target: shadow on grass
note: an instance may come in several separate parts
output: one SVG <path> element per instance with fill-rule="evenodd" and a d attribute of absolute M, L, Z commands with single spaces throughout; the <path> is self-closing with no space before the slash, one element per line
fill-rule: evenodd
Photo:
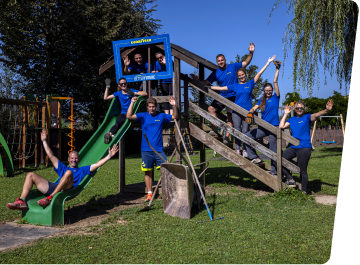
<path fill-rule="evenodd" d="M 133 205 L 134 206 L 139 204 L 132 202 L 133 201 L 140 198 L 144 196 L 144 194 L 132 193 L 124 193 L 120 194 L 110 195 L 104 198 L 100 198 L 96 200 L 93 196 L 86 204 L 77 205 L 71 208 L 64 211 L 64 224 L 72 224 L 87 218 L 97 216 L 103 215 L 108 213 L 108 211 L 119 206 L 129 206 Z"/>
<path fill-rule="evenodd" d="M 260 181 L 256 179 L 256 178 L 240 168 L 235 166 L 233 167 L 226 167 L 226 170 L 220 167 L 218 168 L 211 168 L 207 169 L 206 174 L 206 185 L 209 185 L 217 183 L 223 183 L 229 185 L 240 186 L 245 188 L 249 188 L 255 190 L 269 191 L 273 191 L 273 190 Z"/>
<path fill-rule="evenodd" d="M 321 191 L 321 187 L 322 185 L 326 185 L 332 187 L 338 187 L 338 185 L 331 184 L 326 182 L 324 182 L 318 179 L 314 180 L 312 180 L 308 181 L 308 184 L 307 189 L 312 192 L 317 193 Z M 296 176 L 293 176 L 294 180 L 300 183 L 301 183 L 301 178 Z"/>
<path fill-rule="evenodd" d="M 342 153 L 343 149 L 342 145 L 341 147 L 329 147 L 317 150 L 320 152 L 335 152 Z"/>

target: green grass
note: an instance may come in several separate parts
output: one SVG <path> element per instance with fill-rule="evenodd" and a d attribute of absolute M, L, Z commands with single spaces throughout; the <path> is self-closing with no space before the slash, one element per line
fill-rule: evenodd
<path fill-rule="evenodd" d="M 250 190 L 244 191 L 236 187 L 240 186 L 255 190 L 259 189 L 268 190 L 266 186 L 230 162 L 222 160 L 212 160 L 212 150 L 208 150 L 206 155 L 211 164 L 206 175 L 207 189 L 211 190 L 206 196 L 210 210 L 214 218 L 225 216 L 223 220 L 201 223 L 196 221 L 206 221 L 210 219 L 204 206 L 200 212 L 195 212 L 190 220 L 171 217 L 163 213 L 161 200 L 157 200 L 151 211 L 138 213 L 139 207 L 135 207 L 109 214 L 107 219 L 102 224 L 88 228 L 92 235 L 78 235 L 36 240 L 34 244 L 0 254 L 1 263 L 325 263 L 330 257 L 331 244 L 335 213 L 335 206 L 327 206 L 315 203 L 313 196 L 306 196 L 293 189 L 285 190 L 260 197 L 253 196 L 254 192 Z M 312 154 L 308 169 L 309 179 L 309 189 L 318 194 L 337 195 L 342 149 L 335 148 L 317 148 Z M 96 208 L 101 207 L 100 198 L 109 197 L 118 192 L 118 160 L 113 159 L 102 168 L 83 192 L 74 199 L 66 202 L 64 206 L 76 209 L 77 205 L 92 201 Z M 19 212 L 8 210 L 5 204 L 19 196 L 26 172 L 20 172 L 13 178 L 0 178 L 0 203 L 3 209 L 0 213 L 0 221 L 13 220 L 20 217 Z M 143 182 L 143 174 L 140 170 L 140 155 L 135 155 L 126 159 L 126 184 Z M 57 179 L 52 168 L 41 168 L 36 171 L 50 180 Z M 199 155 L 191 157 L 194 164 L 199 162 Z M 117 223 L 118 219 L 126 222 Z M 160 176 L 157 171 L 156 179 Z"/>

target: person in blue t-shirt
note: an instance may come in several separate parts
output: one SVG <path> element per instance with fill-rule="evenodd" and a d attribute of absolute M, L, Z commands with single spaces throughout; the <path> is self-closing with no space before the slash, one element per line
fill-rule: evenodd
<path fill-rule="evenodd" d="M 79 161 L 79 154 L 75 151 L 71 151 L 68 156 L 69 167 L 65 165 L 55 157 L 51 149 L 47 144 L 47 134 L 44 128 L 41 133 L 41 139 L 45 151 L 54 167 L 55 172 L 59 175 L 59 180 L 54 183 L 50 182 L 36 173 L 32 172 L 27 173 L 21 195 L 14 203 L 8 203 L 7 206 L 9 209 L 28 210 L 28 206 L 26 202 L 26 198 L 34 184 L 38 190 L 46 196 L 46 197 L 36 202 L 41 206 L 45 208 L 47 206 L 51 203 L 52 199 L 58 192 L 75 188 L 83 180 L 85 176 L 91 174 L 113 157 L 117 152 L 119 148 L 115 144 L 111 150 L 109 146 L 109 152 L 108 156 L 100 160 L 96 163 L 88 166 L 78 167 Z"/>
<path fill-rule="evenodd" d="M 310 132 L 310 128 L 311 122 L 315 121 L 319 117 L 324 115 L 330 111 L 333 106 L 333 102 L 331 98 L 327 103 L 325 109 L 314 114 L 304 114 L 305 110 L 305 103 L 301 100 L 297 101 L 294 106 L 295 108 L 295 115 L 286 121 L 288 114 L 291 113 L 291 109 L 288 105 L 284 108 L 285 113 L 280 122 L 279 128 L 284 129 L 290 127 L 292 136 L 300 141 L 300 143 L 298 146 L 290 145 L 283 153 L 283 159 L 290 160 L 297 156 L 297 162 L 300 169 L 301 185 L 301 191 L 306 194 L 308 179 L 307 168 L 309 160 L 310 160 L 312 144 L 311 143 Z M 294 185 L 295 183 L 288 169 L 282 168 L 283 173 L 287 179 L 286 184 L 290 185 Z"/>
<path fill-rule="evenodd" d="M 138 100 L 135 96 L 131 101 L 126 117 L 131 120 L 137 121 L 141 124 L 142 132 L 146 134 L 150 144 L 165 160 L 167 160 L 166 156 L 163 150 L 163 144 L 162 135 L 163 125 L 170 122 L 174 119 L 178 119 L 178 113 L 174 97 L 170 97 L 169 103 L 172 105 L 173 111 L 173 115 L 162 113 L 156 112 L 157 102 L 154 98 L 147 99 L 147 106 L 148 112 L 142 113 L 133 114 L 133 104 Z M 145 181 L 146 187 L 148 192 L 146 201 L 151 200 L 152 196 L 152 178 L 154 163 L 158 170 L 163 162 L 149 146 L 143 134 L 141 145 L 141 153 L 142 159 L 141 170 L 145 172 Z"/>
<path fill-rule="evenodd" d="M 115 124 L 111 127 L 110 132 L 106 132 L 104 135 L 104 143 L 109 144 L 126 119 L 126 114 L 131 101 L 131 97 L 139 95 L 140 96 L 145 96 L 148 94 L 143 91 L 134 90 L 136 89 L 127 88 L 127 84 L 128 84 L 126 79 L 122 77 L 119 80 L 117 91 L 113 95 L 108 95 L 111 81 L 108 77 L 105 81 L 106 85 L 106 89 L 104 95 L 104 100 L 109 100 L 115 98 L 117 98 L 120 102 L 121 107 L 121 111 L 116 120 Z"/>
<path fill-rule="evenodd" d="M 268 61 L 264 67 L 260 70 L 252 80 L 246 82 L 247 76 L 245 69 L 242 68 L 238 69 L 236 73 L 239 81 L 237 83 L 226 86 L 221 87 L 215 86 L 210 86 L 211 89 L 219 91 L 227 91 L 231 92 L 235 94 L 235 103 L 249 112 L 252 107 L 251 99 L 252 97 L 252 91 L 254 86 L 257 82 L 262 74 L 266 69 L 270 63 L 276 58 L 275 54 L 273 57 L 268 59 Z M 234 128 L 243 133 L 247 133 L 249 130 L 249 123 L 245 122 L 245 118 L 236 112 L 234 110 L 232 114 L 232 119 L 234 124 Z M 235 137 L 236 151 L 241 155 L 240 149 L 241 141 Z M 245 157 L 248 156 L 245 148 L 242 155 Z M 244 142 L 243 147 L 246 148 L 246 144 Z M 251 162 L 256 162 L 256 159 Z"/>
<path fill-rule="evenodd" d="M 277 80 L 278 80 L 279 71 L 281 64 L 279 61 L 273 61 L 276 67 L 276 69 L 273 84 L 274 82 L 274 89 L 271 83 L 265 83 L 263 87 L 263 97 L 257 103 L 249 112 L 252 116 L 259 107 L 261 111 L 261 118 L 265 121 L 277 127 L 279 126 L 279 116 L 278 112 L 280 96 L 279 88 Z M 269 135 L 269 149 L 275 153 L 277 153 L 277 144 L 276 135 L 270 132 L 266 129 L 260 126 L 257 128 L 245 134 L 245 135 L 252 139 L 258 139 Z M 250 146 L 246 145 L 246 150 L 248 154 L 250 160 L 256 163 L 262 162 L 256 153 L 255 149 L 251 148 Z M 271 167 L 270 174 L 275 177 L 277 173 L 277 165 L 275 161 L 271 159 Z M 275 89 L 275 94 L 272 93 Z"/>
<path fill-rule="evenodd" d="M 224 55 L 220 54 L 216 56 L 216 61 L 219 68 L 212 72 L 206 80 L 199 80 L 197 76 L 190 74 L 193 79 L 198 81 L 204 85 L 211 85 L 215 81 L 217 82 L 218 86 L 222 87 L 237 83 L 237 70 L 241 68 L 245 68 L 251 62 L 255 48 L 254 43 L 250 43 L 248 48 L 250 52 L 245 61 L 240 63 L 226 64 L 226 60 Z M 224 109 L 225 105 L 217 101 L 218 100 L 214 100 L 208 108 L 209 113 L 217 118 L 217 113 Z M 228 91 L 221 91 L 219 94 L 232 102 L 235 102 L 235 93 Z M 232 109 L 226 106 L 227 118 L 227 124 L 233 128 L 232 113 Z M 217 126 L 212 123 L 212 131 L 209 132 L 209 135 L 217 137 L 220 136 L 217 131 Z M 227 132 L 224 139 L 224 144 L 229 144 L 229 133 Z"/>
<path fill-rule="evenodd" d="M 123 72 L 125 75 L 134 74 L 141 74 L 152 73 L 154 72 L 153 65 L 149 63 L 147 59 L 143 59 L 143 55 L 139 52 L 135 52 L 134 55 L 134 61 L 130 61 L 127 55 L 123 57 L 124 67 Z M 158 80 L 152 80 L 150 83 L 150 88 L 151 96 L 158 96 Z M 138 89 L 145 91 L 145 89 L 143 86 L 143 82 L 140 82 L 140 88 Z M 160 106 L 158 106 L 156 111 L 160 111 Z"/>

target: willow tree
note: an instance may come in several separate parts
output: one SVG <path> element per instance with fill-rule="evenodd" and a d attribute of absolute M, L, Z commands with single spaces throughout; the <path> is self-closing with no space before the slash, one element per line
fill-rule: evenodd
<path fill-rule="evenodd" d="M 300 88 L 306 89 L 311 96 L 315 81 L 319 90 L 320 87 L 319 72 L 319 62 L 323 65 L 325 80 L 327 84 L 326 73 L 327 71 L 332 78 L 335 73 L 341 89 L 344 82 L 346 93 L 350 83 L 353 59 L 358 13 L 358 8 L 355 2 L 347 0 L 284 0 L 283 2 L 288 5 L 288 13 L 292 11 L 294 15 L 293 20 L 287 25 L 283 39 L 284 47 L 284 61 L 286 58 L 289 50 L 293 50 L 294 59 L 293 62 L 293 81 L 294 91 Z M 270 18 L 276 8 L 283 0 L 278 0 L 271 11 Z"/>

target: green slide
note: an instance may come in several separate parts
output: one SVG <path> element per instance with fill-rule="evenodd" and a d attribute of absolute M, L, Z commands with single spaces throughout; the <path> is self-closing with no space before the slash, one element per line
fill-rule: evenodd
<path fill-rule="evenodd" d="M 64 224 L 64 201 L 73 198 L 79 194 L 89 183 L 99 169 L 97 171 L 85 177 L 78 186 L 73 189 L 57 193 L 53 198 L 51 204 L 44 208 L 37 204 L 37 200 L 44 198 L 44 195 L 36 189 L 31 191 L 27 198 L 29 210 L 22 212 L 22 218 L 27 220 L 30 224 L 55 225 L 59 225 Z M 117 117 L 121 110 L 119 101 L 115 97 L 112 101 L 105 118 L 102 124 L 82 149 L 79 153 L 80 162 L 79 163 L 79 167 L 93 164 L 108 154 L 108 148 L 119 142 L 131 125 L 131 121 L 127 119 L 109 145 L 104 144 L 104 134 L 110 131 L 110 129 L 115 123 Z M 146 111 L 146 97 L 140 96 L 134 107 L 134 113 Z"/>
<path fill-rule="evenodd" d="M 9 177 L 14 176 L 14 169 L 11 154 L 8 146 L 4 138 L 0 132 L 0 176 L 5 176 L 5 172 L 6 172 L 6 176 Z"/>

